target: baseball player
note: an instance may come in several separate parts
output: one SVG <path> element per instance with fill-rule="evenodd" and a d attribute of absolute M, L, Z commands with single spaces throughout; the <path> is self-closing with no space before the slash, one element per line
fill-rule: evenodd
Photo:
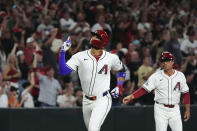
<path fill-rule="evenodd" d="M 126 104 L 130 101 L 134 99 L 136 99 L 147 93 L 152 91 L 153 90 L 155 91 L 155 95 L 154 102 L 155 100 L 154 111 L 154 115 L 156 126 L 156 131 L 167 131 L 167 129 L 168 123 L 172 131 L 182 131 L 182 124 L 179 106 L 180 99 L 181 93 L 183 96 L 184 102 L 186 109 L 184 117 L 186 119 L 183 121 L 188 121 L 190 117 L 190 100 L 189 89 L 186 83 L 186 79 L 183 73 L 174 69 L 173 70 L 174 59 L 173 55 L 171 53 L 167 52 L 163 52 L 160 56 L 161 68 L 163 69 L 152 74 L 142 87 L 137 90 L 132 94 L 128 96 L 123 99 L 123 103 Z"/>
<path fill-rule="evenodd" d="M 83 92 L 83 108 L 82 106 L 83 115 L 86 127 L 87 127 L 88 131 L 100 131 L 101 126 L 105 119 L 111 107 L 112 101 L 111 96 L 117 99 L 120 94 L 122 89 L 122 85 L 126 74 L 124 67 L 122 63 L 119 59 L 117 55 L 108 52 L 104 50 L 109 42 L 109 36 L 105 31 L 101 30 L 97 30 L 97 31 L 92 33 L 92 37 L 90 41 L 91 49 L 79 52 L 74 55 L 70 58 L 68 62 L 65 62 L 65 51 L 67 51 L 71 45 L 70 38 L 63 44 L 60 52 L 59 69 L 61 75 L 66 75 L 75 70 L 78 74 Z M 117 78 L 118 82 L 116 87 L 111 91 L 111 95 L 109 93 L 110 85 L 110 70 L 120 71 L 117 74 Z"/>

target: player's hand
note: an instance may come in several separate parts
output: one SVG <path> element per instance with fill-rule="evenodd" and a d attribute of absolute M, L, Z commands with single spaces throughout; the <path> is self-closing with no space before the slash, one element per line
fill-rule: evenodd
<path fill-rule="evenodd" d="M 69 36 L 66 41 L 65 41 L 61 47 L 61 51 L 62 51 L 66 52 L 71 46 L 72 44 L 70 38 L 70 36 Z"/>
<path fill-rule="evenodd" d="M 134 96 L 132 94 L 128 96 L 124 98 L 123 98 L 122 102 L 125 104 L 127 104 L 134 99 Z"/>
<path fill-rule="evenodd" d="M 184 122 L 187 122 L 189 120 L 190 116 L 190 111 L 185 111 L 184 118 Z"/>
<path fill-rule="evenodd" d="M 115 99 L 117 99 L 119 96 L 119 87 L 115 87 L 111 92 L 112 97 Z"/>

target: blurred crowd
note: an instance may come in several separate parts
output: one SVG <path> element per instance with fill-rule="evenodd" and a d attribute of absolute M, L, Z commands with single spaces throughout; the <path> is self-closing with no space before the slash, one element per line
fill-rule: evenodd
<path fill-rule="evenodd" d="M 197 103 L 197 8 L 197 1 L 193 0 L 1 0 L 0 3 L 0 107 L 18 108 L 19 107 L 29 108 L 38 107 L 81 107 L 83 95 L 80 85 L 78 74 L 74 71 L 68 76 L 62 76 L 58 75 L 58 65 L 59 51 L 62 44 L 68 36 L 71 36 L 72 42 L 72 46 L 66 54 L 66 61 L 75 53 L 91 48 L 89 42 L 91 36 L 91 32 L 102 29 L 106 31 L 110 36 L 111 40 L 106 50 L 111 52 L 117 54 L 126 67 L 126 79 L 123 86 L 123 95 L 117 100 L 113 100 L 113 106 L 117 105 L 121 106 L 121 99 L 135 90 L 141 87 L 151 74 L 160 67 L 158 59 L 162 51 L 169 51 L 175 56 L 175 63 L 174 68 L 181 71 L 185 74 L 190 90 L 191 100 L 191 104 Z M 146 105 L 153 104 L 154 91 L 135 101 L 128 105 Z M 116 72 L 111 71 L 111 89 L 116 86 Z"/>

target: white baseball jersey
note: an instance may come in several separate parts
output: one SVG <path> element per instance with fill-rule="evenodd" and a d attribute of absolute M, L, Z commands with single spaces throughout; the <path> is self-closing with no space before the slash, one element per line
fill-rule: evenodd
<path fill-rule="evenodd" d="M 113 54 L 110 53 L 103 50 L 102 56 L 100 57 L 98 61 L 97 61 L 95 57 L 91 55 L 90 50 L 91 49 L 80 52 L 79 52 L 72 56 L 70 60 L 66 63 L 72 70 L 77 71 L 79 76 L 82 88 L 85 95 L 90 96 L 97 96 L 103 94 L 103 92 L 104 92 L 110 89 L 110 70 L 112 69 L 117 71 L 122 69 L 122 63 L 119 59 L 117 55 Z"/>
<path fill-rule="evenodd" d="M 175 70 L 174 74 L 169 77 L 169 76 L 164 73 L 164 70 L 160 70 L 151 75 L 148 80 L 147 80 L 143 86 L 143 88 L 149 92 L 153 90 L 155 90 L 155 96 L 154 100 L 160 103 L 171 105 L 174 105 L 179 103 L 180 101 L 180 97 L 181 93 L 185 93 L 189 91 L 188 85 L 186 83 L 186 79 L 183 73 L 179 71 Z"/>

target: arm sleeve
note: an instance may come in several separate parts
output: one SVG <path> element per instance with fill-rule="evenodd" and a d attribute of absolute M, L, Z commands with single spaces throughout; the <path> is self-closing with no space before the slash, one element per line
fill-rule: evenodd
<path fill-rule="evenodd" d="M 135 99 L 136 99 L 148 93 L 144 88 L 140 88 L 133 93 Z"/>
<path fill-rule="evenodd" d="M 143 85 L 142 87 L 148 92 L 150 92 L 156 88 L 156 83 L 155 76 L 153 73 L 149 78 Z"/>
<path fill-rule="evenodd" d="M 187 93 L 183 93 L 182 96 L 183 96 L 184 104 L 190 104 L 190 95 L 188 91 Z"/>
<path fill-rule="evenodd" d="M 118 71 L 122 69 L 123 68 L 123 64 L 122 63 L 118 57 L 117 55 L 112 54 L 112 69 L 116 71 Z"/>
<path fill-rule="evenodd" d="M 72 72 L 72 71 L 66 64 L 65 56 L 65 52 L 60 52 L 59 66 L 59 73 L 62 75 L 66 75 Z"/>
<path fill-rule="evenodd" d="M 57 80 L 56 82 L 57 86 L 56 87 L 57 89 L 61 89 L 61 86 L 59 82 Z"/>
<path fill-rule="evenodd" d="M 181 88 L 181 92 L 183 93 L 185 93 L 189 92 L 189 88 L 186 82 L 186 79 L 183 73 L 182 74 L 182 81 L 180 82 L 181 86 L 180 84 Z"/>

